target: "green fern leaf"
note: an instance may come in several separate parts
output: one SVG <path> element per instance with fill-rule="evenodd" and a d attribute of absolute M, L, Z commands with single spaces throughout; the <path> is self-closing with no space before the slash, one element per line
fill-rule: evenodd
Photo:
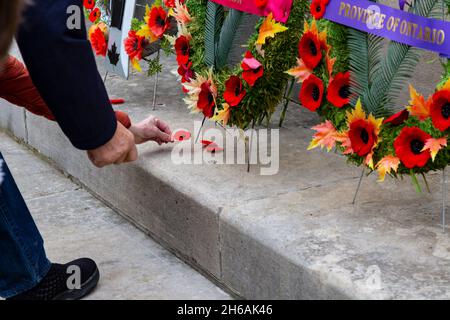
<path fill-rule="evenodd" d="M 227 64 L 230 51 L 234 41 L 235 36 L 245 14 L 241 11 L 231 9 L 228 14 L 226 18 L 221 31 L 219 43 L 216 58 L 216 65 L 217 69 L 221 69 Z"/>
<path fill-rule="evenodd" d="M 224 7 L 211 1 L 208 1 L 207 6 L 207 11 L 205 25 L 205 63 L 211 68 L 216 68 L 216 59 L 220 34 L 222 27 L 224 19 Z"/>

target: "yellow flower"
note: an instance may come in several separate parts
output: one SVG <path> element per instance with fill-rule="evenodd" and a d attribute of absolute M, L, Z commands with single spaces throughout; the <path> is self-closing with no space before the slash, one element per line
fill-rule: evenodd
<path fill-rule="evenodd" d="M 144 37 L 151 43 L 152 43 L 158 40 L 158 36 L 157 38 L 150 29 L 149 25 L 149 21 L 151 12 L 151 10 L 153 7 L 153 5 L 151 9 L 147 4 L 146 7 L 146 12 L 144 18 L 145 24 L 142 25 L 140 29 L 135 33 L 139 36 Z"/>
<path fill-rule="evenodd" d="M 231 116 L 231 114 L 232 108 L 226 103 L 225 103 L 221 106 L 223 106 L 223 109 L 219 111 L 216 111 L 216 113 L 212 120 L 223 124 L 225 126 L 227 125 Z"/>
<path fill-rule="evenodd" d="M 400 164 L 400 159 L 394 156 L 390 155 L 385 157 L 379 161 L 376 167 L 379 174 L 379 182 L 383 182 L 385 179 L 386 174 L 388 174 L 392 172 L 397 172 Z"/>

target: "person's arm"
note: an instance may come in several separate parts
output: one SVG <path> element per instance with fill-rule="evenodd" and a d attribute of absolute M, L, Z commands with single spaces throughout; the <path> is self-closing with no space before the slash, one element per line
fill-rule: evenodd
<path fill-rule="evenodd" d="M 75 147 L 84 150 L 92 150 L 105 145 L 114 137 L 117 129 L 117 121 L 101 78 L 98 72 L 90 44 L 87 38 L 84 16 L 80 16 L 82 29 L 68 30 L 67 21 L 69 17 L 67 10 L 71 5 L 77 5 L 82 13 L 82 0 L 33 0 L 24 13 L 23 22 L 19 29 L 17 40 L 19 47 L 32 79 L 60 126 Z"/>

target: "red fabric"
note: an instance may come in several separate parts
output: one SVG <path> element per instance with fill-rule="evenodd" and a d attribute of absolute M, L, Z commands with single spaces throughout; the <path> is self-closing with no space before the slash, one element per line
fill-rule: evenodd
<path fill-rule="evenodd" d="M 24 65 L 14 57 L 9 56 L 0 70 L 0 97 L 15 105 L 26 108 L 30 112 L 39 116 L 42 116 L 50 120 L 55 121 L 55 119 L 52 113 L 42 98 L 34 85 L 28 72 Z M 128 115 L 124 112 L 120 111 L 116 111 L 116 117 L 119 122 L 127 128 L 131 128 L 131 121 Z"/>

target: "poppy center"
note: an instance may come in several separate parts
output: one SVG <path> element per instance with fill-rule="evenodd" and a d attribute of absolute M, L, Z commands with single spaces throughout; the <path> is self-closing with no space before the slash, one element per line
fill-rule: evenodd
<path fill-rule="evenodd" d="M 316 56 L 318 54 L 318 50 L 315 43 L 313 42 L 315 41 L 310 41 L 309 43 L 310 51 L 311 55 Z"/>
<path fill-rule="evenodd" d="M 417 155 L 421 154 L 423 149 L 425 145 L 423 141 L 416 139 L 415 139 L 411 141 L 410 146 L 411 150 L 413 153 L 413 154 Z"/>
<path fill-rule="evenodd" d="M 253 73 L 256 74 L 260 71 L 262 67 L 257 67 L 259 68 L 253 69 Z"/>
<path fill-rule="evenodd" d="M 316 10 L 317 13 L 320 13 L 322 9 L 321 6 L 322 5 L 317 5 Z"/>
<path fill-rule="evenodd" d="M 188 55 L 189 47 L 186 45 L 184 45 L 181 50 L 182 55 L 184 55 L 184 56 Z"/>
<path fill-rule="evenodd" d="M 450 117 L 450 103 L 447 103 L 442 107 L 441 112 L 442 115 L 447 121 Z"/>
<path fill-rule="evenodd" d="M 364 144 L 367 144 L 369 141 L 369 134 L 367 130 L 363 128 L 360 133 L 360 137 Z"/>
<path fill-rule="evenodd" d="M 163 17 L 159 16 L 156 19 L 156 24 L 160 27 L 164 27 L 165 25 L 165 20 L 161 18 Z"/>
<path fill-rule="evenodd" d="M 240 87 L 238 85 L 235 89 L 235 95 L 238 96 L 240 95 L 241 91 Z"/>
<path fill-rule="evenodd" d="M 347 99 L 350 95 L 350 89 L 348 85 L 346 85 L 342 86 L 339 90 L 339 96 L 344 99 Z"/>
<path fill-rule="evenodd" d="M 320 91 L 318 86 L 314 86 L 312 90 L 312 97 L 314 101 L 318 101 L 320 98 Z"/>
<path fill-rule="evenodd" d="M 210 94 L 209 92 L 208 97 L 208 104 L 212 104 L 214 102 L 214 98 L 211 92 Z"/>

